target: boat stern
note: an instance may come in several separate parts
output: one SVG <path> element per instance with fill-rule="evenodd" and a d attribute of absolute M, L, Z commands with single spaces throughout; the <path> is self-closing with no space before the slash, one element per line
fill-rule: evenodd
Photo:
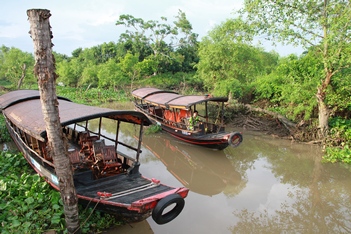
<path fill-rule="evenodd" d="M 152 217 L 154 221 L 158 224 L 164 224 L 169 222 L 176 218 L 180 214 L 184 207 L 185 203 L 184 199 L 186 198 L 190 189 L 183 187 L 181 188 L 176 188 L 172 190 L 152 196 L 133 202 L 128 209 L 140 212 L 141 213 L 152 211 Z M 169 210 L 165 213 L 166 207 L 174 207 Z"/>

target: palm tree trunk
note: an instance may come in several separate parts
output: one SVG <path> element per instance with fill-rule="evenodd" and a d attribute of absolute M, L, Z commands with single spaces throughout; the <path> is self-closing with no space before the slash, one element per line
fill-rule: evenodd
<path fill-rule="evenodd" d="M 72 166 L 68 157 L 64 138 L 61 127 L 58 106 L 58 102 L 56 94 L 56 80 L 57 76 L 55 72 L 55 64 L 52 52 L 52 41 L 51 43 L 52 33 L 50 30 L 49 18 L 51 15 L 49 10 L 35 9 L 27 10 L 30 24 L 30 32 L 34 45 L 34 51 L 36 63 L 34 68 L 34 72 L 38 79 L 38 82 L 41 100 L 43 116 L 45 121 L 48 140 L 48 144 L 55 166 L 56 174 L 58 178 L 61 197 L 63 202 L 66 225 L 68 233 L 81 233 L 79 224 L 78 201 L 73 180 L 73 173 Z"/>

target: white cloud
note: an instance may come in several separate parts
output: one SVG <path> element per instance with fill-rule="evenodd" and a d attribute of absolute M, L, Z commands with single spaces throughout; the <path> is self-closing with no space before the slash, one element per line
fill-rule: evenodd
<path fill-rule="evenodd" d="M 186 15 L 193 27 L 193 32 L 199 34 L 199 40 L 215 27 L 227 19 L 234 17 L 233 12 L 240 9 L 243 5 L 243 0 L 180 0 L 176 1 L 172 0 L 117 0 L 67 0 L 53 1 L 33 0 L 27 1 L 14 0 L 3 2 L 0 11 L 0 41 L 9 47 L 16 47 L 25 51 L 32 52 L 32 46 L 27 47 L 31 42 L 28 32 L 30 27 L 26 11 L 29 9 L 48 9 L 51 13 L 50 22 L 54 37 L 55 50 L 60 53 L 70 54 L 75 49 L 81 47 L 89 47 L 100 44 L 104 42 L 117 41 L 120 34 L 127 29 L 122 26 L 116 26 L 115 23 L 121 14 L 129 14 L 137 18 L 141 18 L 145 20 L 160 20 L 160 16 L 165 16 L 170 24 L 174 21 L 179 9 L 183 11 Z M 284 54 L 289 52 L 283 49 Z"/>

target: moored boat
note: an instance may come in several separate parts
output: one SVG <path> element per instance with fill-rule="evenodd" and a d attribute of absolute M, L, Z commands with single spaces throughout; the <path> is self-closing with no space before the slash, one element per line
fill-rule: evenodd
<path fill-rule="evenodd" d="M 157 224 L 164 224 L 170 222 L 180 214 L 183 209 L 185 203 L 184 199 L 187 195 L 189 190 L 183 186 L 178 188 L 162 184 L 159 180 L 146 178 L 139 172 L 143 127 L 151 124 L 150 120 L 142 113 L 135 111 L 117 110 L 88 106 L 74 103 L 67 99 L 58 96 L 60 120 L 63 132 L 67 140 L 67 160 L 71 161 L 74 178 L 74 185 L 80 203 L 92 205 L 98 209 L 121 217 L 128 222 L 142 221 L 151 216 Z M 5 118 L 7 127 L 12 138 L 28 162 L 39 175 L 43 177 L 54 189 L 59 190 L 59 183 L 55 171 L 55 166 L 49 151 L 39 92 L 34 90 L 19 90 L 0 95 L 0 108 Z M 123 136 L 123 127 L 138 128 L 138 136 L 135 140 Z M 109 131 L 102 129 L 107 124 Z"/>
<path fill-rule="evenodd" d="M 135 109 L 147 115 L 153 123 L 160 125 L 164 131 L 170 134 L 174 137 L 188 143 L 215 149 L 222 150 L 229 146 L 236 147 L 240 145 L 243 140 L 243 135 L 239 132 L 228 132 L 225 130 L 224 117 L 224 105 L 229 99 L 225 97 L 215 97 L 208 95 L 181 95 L 172 91 L 166 91 L 155 88 L 140 88 L 132 91 L 133 100 Z"/>

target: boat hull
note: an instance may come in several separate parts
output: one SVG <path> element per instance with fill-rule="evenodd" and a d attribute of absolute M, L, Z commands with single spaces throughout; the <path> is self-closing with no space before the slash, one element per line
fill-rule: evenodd
<path fill-rule="evenodd" d="M 222 131 L 218 133 L 206 134 L 201 133 L 203 132 L 195 132 L 173 126 L 169 124 L 165 124 L 162 120 L 154 118 L 154 117 L 149 115 L 143 108 L 136 106 L 134 110 L 144 113 L 148 117 L 153 124 L 161 127 L 163 131 L 169 134 L 173 137 L 177 139 L 190 144 L 208 148 L 218 150 L 222 150 L 228 147 L 230 144 L 229 137 L 230 139 L 230 133 L 225 133 L 227 132 Z"/>
<path fill-rule="evenodd" d="M 174 187 L 163 184 L 158 179 L 150 179 L 143 177 L 139 171 L 140 164 L 139 159 L 141 151 L 141 146 L 143 127 L 151 124 L 150 120 L 141 112 L 94 107 L 77 104 L 65 99 L 59 98 L 60 119 L 67 149 L 65 157 L 59 159 L 69 160 L 73 173 L 74 186 L 79 202 L 119 217 L 128 222 L 142 221 L 151 216 L 157 224 L 163 224 L 171 221 L 180 214 L 184 206 L 184 199 L 190 190 L 183 187 Z M 60 192 L 60 179 L 56 174 L 54 161 L 49 146 L 38 91 L 32 90 L 18 90 L 0 96 L 0 108 L 4 116 L 7 128 L 13 140 L 31 167 L 55 189 Z M 125 127 L 139 127 L 139 136 L 133 141 L 119 133 Z M 115 133 L 106 132 L 104 126 L 115 129 Z M 99 127 L 95 129 L 96 123 Z"/>
<path fill-rule="evenodd" d="M 154 123 L 161 125 L 162 129 L 163 130 L 168 133 L 172 136 L 178 139 L 187 143 L 195 145 L 213 149 L 222 150 L 229 146 L 229 144 L 228 140 L 229 134 L 226 133 L 210 134 L 203 135 L 197 136 L 188 131 L 183 130 L 169 127 L 169 126 L 156 122 Z"/>
<path fill-rule="evenodd" d="M 152 209 L 133 208 L 132 204 L 124 203 L 125 202 L 122 198 L 120 202 L 116 202 L 102 196 L 98 197 L 98 192 L 107 192 L 111 193 L 111 189 L 106 182 L 96 181 L 93 180 L 93 176 L 91 171 L 86 171 L 74 174 L 74 181 L 78 198 L 81 205 L 88 205 L 106 213 L 114 214 L 115 216 L 119 217 L 128 222 L 138 222 L 146 219 L 152 215 Z M 17 147 L 22 153 L 24 157 L 32 168 L 36 171 L 36 173 L 45 179 L 55 190 L 59 191 L 59 183 L 54 169 L 45 165 L 39 157 L 26 146 L 16 133 L 13 132 L 11 127 L 8 126 L 9 132 Z M 121 190 L 126 189 L 126 185 L 131 185 L 130 181 L 134 182 L 139 179 L 139 183 L 147 184 L 146 183 L 152 184 L 152 181 L 142 177 L 139 175 L 132 176 L 128 178 L 125 174 L 122 176 L 109 177 L 104 180 L 109 180 L 109 184 L 125 184 Z M 173 189 L 166 186 L 164 190 L 172 191 Z M 93 184 L 99 185 L 92 189 Z M 109 189 L 102 190 L 107 187 Z M 141 197 L 145 197 L 144 193 Z M 130 187 L 135 187 L 134 185 Z"/>

